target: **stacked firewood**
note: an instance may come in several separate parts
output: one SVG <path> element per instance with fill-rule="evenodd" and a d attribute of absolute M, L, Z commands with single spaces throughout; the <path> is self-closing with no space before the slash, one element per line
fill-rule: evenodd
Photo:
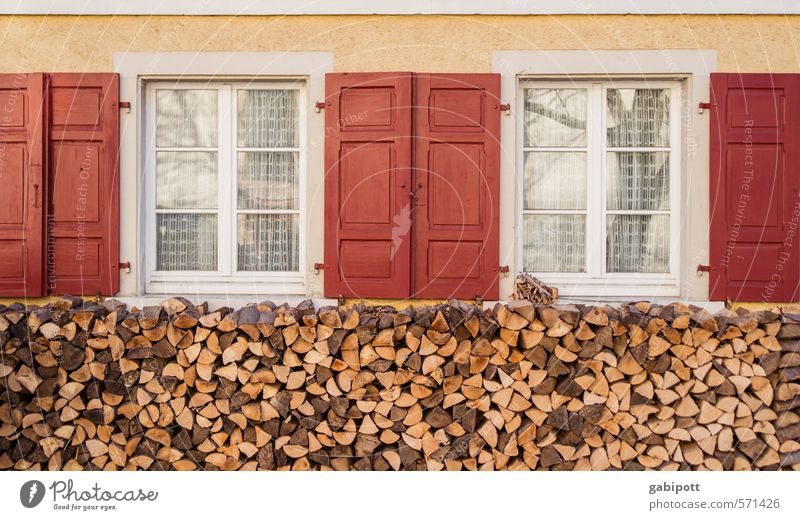
<path fill-rule="evenodd" d="M 616 307 L 538 305 L 518 300 L 485 311 L 461 302 L 411 309 L 314 307 L 309 300 L 295 307 L 267 302 L 238 309 L 215 309 L 174 297 L 157 306 L 130 309 L 114 299 L 99 303 L 66 297 L 42 307 L 15 305 L 0 308 L 0 469 L 151 469 L 519 470 L 696 469 L 800 469 L 800 346 L 800 316 L 725 310 L 715 315 L 680 303 L 662 306 L 640 302 Z"/>
<path fill-rule="evenodd" d="M 514 300 L 527 300 L 535 303 L 548 304 L 555 302 L 558 298 L 558 289 L 549 287 L 545 283 L 529 274 L 525 273 L 521 273 L 516 277 L 515 284 L 515 290 L 512 296 Z"/>

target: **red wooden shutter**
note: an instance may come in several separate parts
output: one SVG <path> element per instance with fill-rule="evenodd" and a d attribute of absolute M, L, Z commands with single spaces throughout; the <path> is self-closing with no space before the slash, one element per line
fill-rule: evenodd
<path fill-rule="evenodd" d="M 498 299 L 500 155 L 500 76 L 496 74 L 418 74 L 415 83 L 415 146 L 414 275 L 414 296 L 422 298 L 471 298 Z"/>
<path fill-rule="evenodd" d="M 0 295 L 14 297 L 34 297 L 43 295 L 44 251 L 43 247 L 44 211 L 43 153 L 44 79 L 43 74 L 0 74 L 0 194 L 0 289 Z"/>
<path fill-rule="evenodd" d="M 119 187 L 118 164 L 119 122 L 118 110 L 119 96 L 118 74 L 104 73 L 81 74 L 75 73 L 51 74 L 48 90 L 50 108 L 49 121 L 49 191 L 50 213 L 48 225 L 48 289 L 52 293 L 93 294 L 113 295 L 119 290 Z"/>
<path fill-rule="evenodd" d="M 326 75 L 325 209 L 325 295 L 330 296 L 402 298 L 408 296 L 410 289 L 410 228 L 411 224 L 409 200 L 411 156 L 411 73 L 335 73 Z"/>
<path fill-rule="evenodd" d="M 711 207 L 710 296 L 712 300 L 766 301 L 797 301 L 800 281 L 800 126 L 800 74 L 711 74 Z"/>

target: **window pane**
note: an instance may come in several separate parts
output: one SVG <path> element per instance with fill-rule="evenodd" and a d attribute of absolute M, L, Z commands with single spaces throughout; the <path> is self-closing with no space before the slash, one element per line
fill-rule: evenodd
<path fill-rule="evenodd" d="M 217 207 L 217 174 L 218 164 L 216 152 L 156 152 L 156 188 L 157 208 L 174 209 L 212 209 Z"/>
<path fill-rule="evenodd" d="M 217 90 L 170 90 L 158 89 L 156 95 L 156 146 L 163 147 L 216 147 L 218 140 L 218 123 Z"/>
<path fill-rule="evenodd" d="M 250 148 L 290 148 L 298 146 L 297 123 L 298 118 L 297 109 L 297 90 L 238 90 L 238 146 Z"/>
<path fill-rule="evenodd" d="M 215 271 L 217 267 L 217 214 L 157 214 L 157 271 Z"/>
<path fill-rule="evenodd" d="M 237 157 L 237 175 L 238 209 L 298 209 L 298 157 L 296 152 L 238 152 Z"/>
<path fill-rule="evenodd" d="M 585 215 L 524 215 L 524 259 L 523 264 L 525 272 L 585 272 Z"/>
<path fill-rule="evenodd" d="M 638 89 L 628 88 L 626 89 L 607 89 L 607 142 L 609 147 L 669 147 L 670 105 L 670 89 Z"/>
<path fill-rule="evenodd" d="M 607 209 L 612 210 L 669 210 L 669 185 L 670 177 L 669 152 L 609 152 L 607 156 L 608 175 L 607 196 Z"/>
<path fill-rule="evenodd" d="M 586 152 L 527 152 L 525 156 L 525 209 L 586 209 Z"/>
<path fill-rule="evenodd" d="M 263 214 L 238 214 L 238 271 L 299 271 L 299 216 L 295 214 L 285 215 Z"/>
<path fill-rule="evenodd" d="M 532 88 L 525 90 L 525 147 L 586 147 L 587 90 L 571 88 L 547 89 Z"/>
<path fill-rule="evenodd" d="M 607 215 L 607 272 L 620 273 L 669 273 L 669 215 Z"/>

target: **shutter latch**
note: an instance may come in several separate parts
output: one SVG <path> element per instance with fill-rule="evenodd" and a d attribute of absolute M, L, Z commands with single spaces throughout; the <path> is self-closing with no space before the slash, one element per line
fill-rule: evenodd
<path fill-rule="evenodd" d="M 320 270 L 324 270 L 330 266 L 328 264 L 320 263 L 314 263 L 314 275 L 318 275 Z"/>
<path fill-rule="evenodd" d="M 696 274 L 698 277 L 702 276 L 702 273 L 710 273 L 711 269 L 709 265 L 698 265 L 696 270 Z"/>
<path fill-rule="evenodd" d="M 327 105 L 326 106 L 326 102 L 323 102 L 319 101 L 315 103 L 315 112 L 318 113 L 323 109 L 325 109 Z"/>
<path fill-rule="evenodd" d="M 713 107 L 712 103 L 708 102 L 700 102 L 698 105 L 698 112 L 699 114 L 703 114 L 705 109 L 711 110 Z"/>
<path fill-rule="evenodd" d="M 499 107 L 500 111 L 505 112 L 506 116 L 511 114 L 511 107 L 510 103 L 503 103 L 505 104 L 500 104 Z"/>
<path fill-rule="evenodd" d="M 125 269 L 125 272 L 129 274 L 130 272 L 131 274 L 131 262 L 119 262 L 118 267 L 121 269 Z"/>

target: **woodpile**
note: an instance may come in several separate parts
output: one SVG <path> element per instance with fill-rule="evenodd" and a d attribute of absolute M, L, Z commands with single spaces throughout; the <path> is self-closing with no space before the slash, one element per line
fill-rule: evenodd
<path fill-rule="evenodd" d="M 66 470 L 202 469 L 467 470 L 569 470 L 658 469 L 761 470 L 800 469 L 800 345 L 800 316 L 726 310 L 714 315 L 693 306 L 635 303 L 613 308 L 512 302 L 484 311 L 461 302 L 398 311 L 392 308 L 314 308 L 309 300 L 293 308 L 265 302 L 236 310 L 225 308 L 213 310 L 176 297 L 156 306 L 129 309 L 115 299 L 99 303 L 64 297 L 44 306 L 0 305 L 0 468 Z"/>
<path fill-rule="evenodd" d="M 549 287 L 540 280 L 526 273 L 521 273 L 516 277 L 515 284 L 515 291 L 512 297 L 515 300 L 524 300 L 536 303 L 545 304 L 549 304 L 555 302 L 558 298 L 558 289 Z"/>

